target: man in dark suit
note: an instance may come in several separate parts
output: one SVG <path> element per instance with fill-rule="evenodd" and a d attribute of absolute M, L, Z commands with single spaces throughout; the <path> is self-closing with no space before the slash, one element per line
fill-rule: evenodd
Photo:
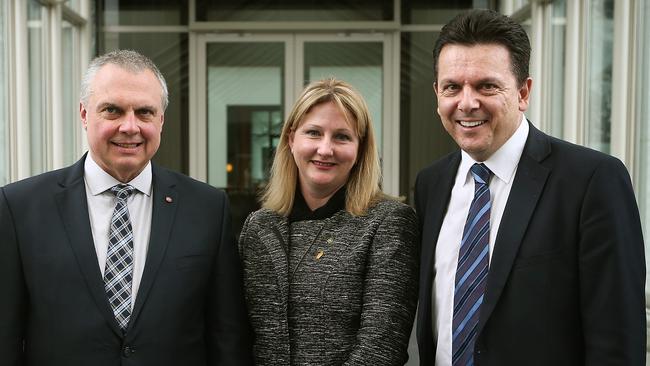
<path fill-rule="evenodd" d="M 442 124 L 461 149 L 442 158 L 420 172 L 416 182 L 416 206 L 422 228 L 422 258 L 417 333 L 421 365 L 488 365 L 492 366 L 525 365 L 645 365 L 644 248 L 638 211 L 629 175 L 621 162 L 613 157 L 550 137 L 536 129 L 522 114 L 527 109 L 532 82 L 528 72 L 530 45 L 525 30 L 510 18 L 488 10 L 474 10 L 458 16 L 443 28 L 434 49 L 435 91 Z"/>
<path fill-rule="evenodd" d="M 205 184 L 157 166 L 150 161 L 159 146 L 167 98 L 166 84 L 158 68 L 147 58 L 133 51 L 116 51 L 92 60 L 82 83 L 80 114 L 88 139 L 89 153 L 74 165 L 7 185 L 0 192 L 0 365 L 75 366 L 158 365 L 252 365 L 250 331 L 243 299 L 241 269 L 230 231 L 229 206 L 224 193 Z"/>

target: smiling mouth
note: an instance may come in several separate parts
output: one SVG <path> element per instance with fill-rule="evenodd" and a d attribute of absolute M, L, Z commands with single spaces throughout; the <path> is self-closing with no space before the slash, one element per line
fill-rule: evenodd
<path fill-rule="evenodd" d="M 335 163 L 327 162 L 323 162 L 314 160 L 310 161 L 315 165 L 318 166 L 327 167 L 331 167 L 336 165 Z"/>
<path fill-rule="evenodd" d="M 115 145 L 122 148 L 135 148 L 141 145 L 143 143 L 123 143 L 111 142 Z"/>
<path fill-rule="evenodd" d="M 487 123 L 487 120 L 470 121 L 466 121 L 458 120 L 457 123 L 459 123 L 462 127 L 471 128 L 479 126 L 485 123 Z"/>

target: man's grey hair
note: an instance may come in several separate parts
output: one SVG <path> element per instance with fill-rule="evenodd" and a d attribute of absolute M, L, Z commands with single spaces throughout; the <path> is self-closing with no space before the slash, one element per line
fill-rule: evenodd
<path fill-rule="evenodd" d="M 92 93 L 91 84 L 97 72 L 104 66 L 108 64 L 113 64 L 130 72 L 139 73 L 145 70 L 149 70 L 154 73 L 161 85 L 162 89 L 162 105 L 163 111 L 167 108 L 168 102 L 168 90 L 166 82 L 162 74 L 156 65 L 147 57 L 133 50 L 116 50 L 97 57 L 91 61 L 82 79 L 80 90 L 80 99 L 82 104 L 86 107 L 89 98 Z"/>

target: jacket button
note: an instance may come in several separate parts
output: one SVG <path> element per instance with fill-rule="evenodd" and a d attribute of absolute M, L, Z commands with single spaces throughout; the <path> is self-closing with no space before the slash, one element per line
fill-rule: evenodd
<path fill-rule="evenodd" d="M 128 345 L 126 345 L 125 347 L 124 345 L 122 352 L 123 356 L 128 358 L 129 357 L 135 352 L 134 348 Z"/>

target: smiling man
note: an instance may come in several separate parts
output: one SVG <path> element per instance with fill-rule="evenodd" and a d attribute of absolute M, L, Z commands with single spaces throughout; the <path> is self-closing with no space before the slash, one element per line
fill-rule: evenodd
<path fill-rule="evenodd" d="M 416 182 L 415 202 L 422 232 L 422 248 L 417 335 L 421 365 L 452 366 L 463 365 L 498 366 L 521 365 L 645 365 L 645 314 L 644 289 L 645 275 L 644 248 L 638 211 L 628 172 L 622 163 L 613 157 L 550 137 L 539 131 L 524 115 L 529 103 L 532 81 L 528 73 L 530 46 L 525 30 L 510 18 L 489 10 L 473 10 L 458 16 L 443 28 L 434 48 L 434 89 L 443 126 L 461 148 L 420 171 Z"/>
<path fill-rule="evenodd" d="M 252 365 L 250 329 L 243 298 L 241 269 L 234 243 L 231 239 L 228 202 L 223 192 L 185 176 L 167 170 L 150 162 L 160 145 L 168 92 L 163 76 L 151 60 L 133 51 L 115 51 L 97 58 L 91 62 L 81 85 L 80 117 L 88 139 L 89 151 L 75 165 L 8 185 L 0 190 L 0 311 L 0 365 L 78 366 L 157 365 Z"/>

